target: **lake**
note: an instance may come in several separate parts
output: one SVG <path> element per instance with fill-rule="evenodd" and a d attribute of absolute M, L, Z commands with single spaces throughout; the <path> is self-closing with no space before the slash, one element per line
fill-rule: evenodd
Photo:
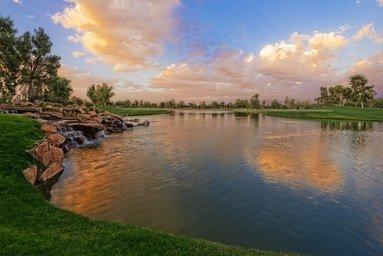
<path fill-rule="evenodd" d="M 322 255 L 383 255 L 383 123 L 307 121 L 269 117 L 262 115 L 240 115 L 222 112 L 179 111 L 172 115 L 149 116 L 144 118 L 151 121 L 151 125 L 122 133 L 110 135 L 97 145 L 72 151 L 65 161 L 66 169 L 51 191 L 51 202 L 58 207 L 100 220 L 111 220 L 224 243 L 230 245 Z"/>

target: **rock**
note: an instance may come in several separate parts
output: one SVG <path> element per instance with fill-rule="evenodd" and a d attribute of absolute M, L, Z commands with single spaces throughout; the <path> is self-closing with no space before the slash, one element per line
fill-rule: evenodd
<path fill-rule="evenodd" d="M 47 166 L 50 162 L 49 145 L 48 141 L 44 140 L 41 142 L 31 150 L 29 151 L 28 151 L 34 158 L 42 163 Z"/>
<path fill-rule="evenodd" d="M 50 152 L 49 161 L 50 163 L 59 162 L 57 163 L 62 163 L 64 158 L 64 153 L 63 149 L 58 147 L 52 146 L 50 148 L 49 154 Z"/>
<path fill-rule="evenodd" d="M 98 115 L 96 111 L 92 110 L 91 112 L 90 110 L 88 114 L 92 117 L 96 117 Z"/>
<path fill-rule="evenodd" d="M 64 152 L 61 148 L 51 145 L 50 144 L 48 140 L 43 140 L 43 141 L 33 148 L 32 150 L 28 151 L 34 158 L 42 163 L 46 166 L 54 162 L 57 162 L 62 163 L 62 162 L 64 158 Z"/>
<path fill-rule="evenodd" d="M 94 118 L 93 116 L 91 120 L 100 124 L 102 121 L 103 120 L 102 117 L 98 116 L 95 116 Z"/>
<path fill-rule="evenodd" d="M 43 123 L 42 125 L 42 129 L 44 133 L 48 134 L 57 133 L 58 131 L 56 126 L 52 124 L 48 123 Z"/>
<path fill-rule="evenodd" d="M 96 139 L 98 139 L 98 133 L 102 131 L 105 131 L 105 126 L 102 125 L 97 123 L 92 123 L 88 122 L 90 123 L 75 123 L 67 124 L 73 129 L 79 131 L 81 131 L 86 138 L 91 140 Z"/>
<path fill-rule="evenodd" d="M 32 165 L 34 166 L 29 167 L 23 171 L 24 176 L 33 186 L 36 182 L 37 178 L 38 170 L 36 165 Z"/>
<path fill-rule="evenodd" d="M 137 124 L 139 126 L 149 126 L 150 125 L 150 121 L 146 120 L 142 122 Z"/>
<path fill-rule="evenodd" d="M 57 134 L 50 134 L 47 136 L 48 140 L 52 143 L 51 144 L 58 147 L 62 145 L 65 141 L 65 137 L 60 134 L 56 133 Z"/>
<path fill-rule="evenodd" d="M 125 122 L 126 127 L 129 128 L 133 128 L 134 126 L 134 124 L 129 122 Z"/>
<path fill-rule="evenodd" d="M 41 174 L 40 179 L 44 182 L 63 172 L 64 168 L 61 163 L 53 163 Z"/>
<path fill-rule="evenodd" d="M 79 120 L 83 122 L 87 122 L 91 121 L 92 117 L 91 115 L 87 114 L 79 114 L 78 117 Z"/>

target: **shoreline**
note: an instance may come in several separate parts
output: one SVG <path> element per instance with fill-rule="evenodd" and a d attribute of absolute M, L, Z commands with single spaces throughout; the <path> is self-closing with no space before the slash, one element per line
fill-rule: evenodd
<path fill-rule="evenodd" d="M 0 160 L 0 188 L 4 191 L 0 195 L 0 203 L 5 211 L 0 212 L 1 225 L 0 254 L 21 255 L 45 255 L 49 254 L 70 255 L 118 254 L 137 255 L 266 255 L 288 255 L 285 253 L 281 253 L 227 246 L 219 243 L 167 233 L 155 230 L 111 222 L 94 220 L 56 207 L 48 203 L 36 189 L 27 182 L 23 176 L 22 171 L 34 161 L 25 151 L 30 148 L 43 137 L 40 123 L 29 118 L 17 115 L 0 114 L 0 126 L 3 132 L 0 136 L 2 158 Z"/>

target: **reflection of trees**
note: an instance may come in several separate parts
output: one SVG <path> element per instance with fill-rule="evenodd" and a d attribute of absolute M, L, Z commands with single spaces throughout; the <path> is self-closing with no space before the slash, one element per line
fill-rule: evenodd
<path fill-rule="evenodd" d="M 315 140 L 310 142 L 288 138 L 284 143 L 283 139 L 279 139 L 278 143 L 273 143 L 277 140 L 266 140 L 262 148 L 257 154 L 249 155 L 250 161 L 257 166 L 259 170 L 267 181 L 281 183 L 290 187 L 297 188 L 309 187 L 327 193 L 333 193 L 339 190 L 343 183 L 343 177 L 339 166 L 333 163 L 328 155 L 327 147 L 319 144 L 324 143 Z"/>
<path fill-rule="evenodd" d="M 246 112 L 234 112 L 234 116 L 237 117 L 246 117 L 250 115 L 250 113 Z"/>
<path fill-rule="evenodd" d="M 322 120 L 321 125 L 322 130 L 342 130 L 361 131 L 369 131 L 373 130 L 373 123 L 371 122 L 366 122 L 346 121 L 335 121 L 337 122 L 331 121 L 323 121 Z"/>

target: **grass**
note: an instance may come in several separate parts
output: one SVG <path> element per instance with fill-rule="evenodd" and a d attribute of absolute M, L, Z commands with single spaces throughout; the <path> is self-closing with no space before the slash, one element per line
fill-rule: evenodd
<path fill-rule="evenodd" d="M 24 151 L 31 148 L 36 141 L 42 138 L 40 126 L 36 121 L 19 116 L 0 114 L 0 248 L 0 255 L 205 255 L 281 255 L 283 254 L 257 250 L 231 247 L 208 241 L 180 236 L 138 227 L 110 222 L 97 221 L 54 207 L 44 200 L 41 194 L 23 178 L 22 171 L 33 161 Z"/>
<path fill-rule="evenodd" d="M 104 106 L 106 107 L 101 107 L 100 109 L 122 116 L 132 116 L 147 115 L 164 114 L 168 114 L 172 112 L 173 111 L 168 109 L 154 108 L 127 108 L 111 106 Z"/>
<path fill-rule="evenodd" d="M 289 118 L 309 119 L 314 120 L 338 120 L 361 121 L 383 121 L 383 109 L 377 108 L 368 108 L 346 107 L 327 107 L 323 108 L 304 110 L 274 110 L 270 109 L 256 110 L 235 110 L 236 112 L 259 113 L 263 113 L 270 116 Z"/>

